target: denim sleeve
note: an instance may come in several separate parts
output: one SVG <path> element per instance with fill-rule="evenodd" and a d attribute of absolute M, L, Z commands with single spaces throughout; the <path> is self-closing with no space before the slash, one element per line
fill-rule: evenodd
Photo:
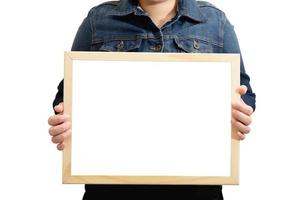
<path fill-rule="evenodd" d="M 75 51 L 90 51 L 92 42 L 92 29 L 90 13 L 84 20 L 80 26 L 73 42 L 72 49 L 70 50 Z"/>
<path fill-rule="evenodd" d="M 239 45 L 237 37 L 233 27 L 227 19 L 225 19 L 224 32 L 224 45 L 223 49 L 224 53 L 237 53 L 242 54 L 241 53 Z M 242 57 L 242 55 L 241 55 L 240 74 L 240 85 L 246 85 L 248 89 L 246 94 L 242 96 L 242 98 L 245 103 L 250 106 L 255 110 L 256 106 L 256 96 L 251 87 L 250 82 L 250 78 L 246 72 L 245 69 Z"/>
<path fill-rule="evenodd" d="M 90 13 L 84 20 L 80 26 L 73 42 L 72 49 L 70 50 L 75 51 L 90 51 L 91 47 L 92 39 L 92 28 L 91 24 Z M 55 98 L 53 102 L 53 107 L 57 105 L 62 102 L 63 102 L 64 84 L 64 80 L 62 80 L 57 87 L 58 91 Z"/>

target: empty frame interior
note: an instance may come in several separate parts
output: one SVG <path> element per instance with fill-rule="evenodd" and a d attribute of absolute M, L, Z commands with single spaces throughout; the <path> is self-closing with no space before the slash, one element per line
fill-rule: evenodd
<path fill-rule="evenodd" d="M 67 141 L 63 156 L 63 183 L 122 184 L 238 184 L 238 142 L 234 137 L 234 131 L 231 125 L 231 103 L 239 100 L 239 96 L 235 90 L 239 85 L 239 55 L 227 54 L 174 54 L 130 53 L 78 52 L 65 52 L 65 59 L 64 99 L 65 107 L 65 112 L 71 116 L 72 122 L 72 137 Z"/>

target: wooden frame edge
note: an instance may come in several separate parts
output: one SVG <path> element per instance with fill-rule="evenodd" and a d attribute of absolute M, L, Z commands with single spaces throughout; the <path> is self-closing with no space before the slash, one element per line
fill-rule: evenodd
<path fill-rule="evenodd" d="M 70 117 L 71 122 L 72 120 L 72 70 L 73 60 L 70 53 L 69 52 L 65 52 L 64 57 L 64 70 L 65 68 L 64 77 L 64 113 L 69 115 Z M 68 183 L 68 180 L 72 177 L 71 172 L 71 135 L 65 142 L 65 147 L 63 151 L 63 179 L 63 183 Z"/>
<path fill-rule="evenodd" d="M 238 179 L 228 176 L 230 177 L 189 177 L 177 176 L 179 177 L 173 176 L 71 176 L 66 179 L 64 183 L 71 184 L 136 184 L 151 185 L 155 184 L 166 185 L 204 185 L 202 184 L 209 185 L 238 185 Z M 205 183 L 202 182 L 205 181 Z"/>
<path fill-rule="evenodd" d="M 231 144 L 231 177 L 233 182 L 237 185 L 239 184 L 239 162 L 240 142 L 237 134 L 237 130 L 232 124 L 231 126 L 232 133 Z M 238 91 L 237 90 L 240 85 L 240 55 L 232 55 L 231 60 L 231 76 L 236 78 L 231 79 L 232 90 L 231 92 L 232 96 L 231 98 L 233 103 L 240 101 L 240 95 Z"/>

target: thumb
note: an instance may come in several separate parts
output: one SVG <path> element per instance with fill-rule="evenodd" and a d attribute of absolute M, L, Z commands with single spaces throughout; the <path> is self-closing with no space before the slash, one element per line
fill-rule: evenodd
<path fill-rule="evenodd" d="M 238 89 L 239 94 L 242 96 L 246 94 L 248 88 L 244 85 L 241 85 Z"/>
<path fill-rule="evenodd" d="M 61 103 L 55 106 L 54 108 L 55 112 L 60 113 L 62 113 L 64 110 L 64 105 L 62 101 Z"/>

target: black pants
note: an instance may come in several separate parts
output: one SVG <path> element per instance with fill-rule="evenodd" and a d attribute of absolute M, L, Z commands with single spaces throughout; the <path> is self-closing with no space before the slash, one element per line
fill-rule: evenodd
<path fill-rule="evenodd" d="M 171 199 L 194 200 L 223 200 L 222 190 L 222 186 L 197 186 L 169 185 L 85 185 L 85 193 L 82 200 L 103 200 L 126 199 L 135 200 L 154 199 L 152 200 L 161 199 Z"/>

